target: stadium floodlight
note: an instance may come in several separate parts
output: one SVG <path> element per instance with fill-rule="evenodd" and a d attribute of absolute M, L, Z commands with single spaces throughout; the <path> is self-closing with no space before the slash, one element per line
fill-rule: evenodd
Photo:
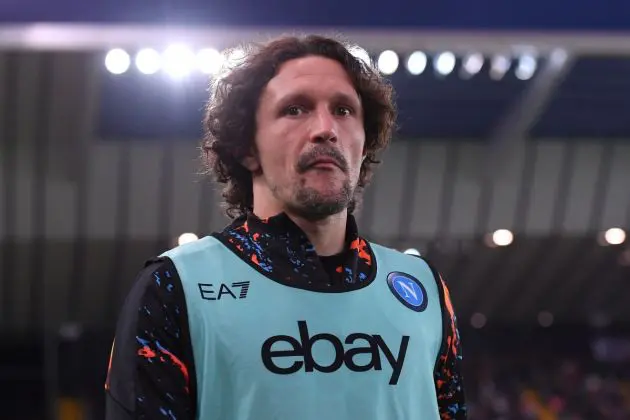
<path fill-rule="evenodd" d="M 131 63 L 131 59 L 129 55 L 125 50 L 118 48 L 110 50 L 106 55 L 105 60 L 105 66 L 108 71 L 113 74 L 117 75 L 125 73 L 129 68 Z"/>
<path fill-rule="evenodd" d="M 625 242 L 626 238 L 626 233 L 623 229 L 619 228 L 609 228 L 604 234 L 604 238 L 607 244 L 614 245 L 619 245 Z"/>
<path fill-rule="evenodd" d="M 510 68 L 511 67 L 511 63 L 509 58 L 503 55 L 498 55 L 493 58 L 491 62 L 490 77 L 495 80 L 499 80 L 503 78 Z"/>
<path fill-rule="evenodd" d="M 531 55 L 522 55 L 519 60 L 517 67 L 515 71 L 515 75 L 518 79 L 523 80 L 528 80 L 532 78 L 536 71 L 537 67 L 537 62 L 536 58 Z"/>
<path fill-rule="evenodd" d="M 155 50 L 150 48 L 146 48 L 139 51 L 136 56 L 135 59 L 136 66 L 141 73 L 148 75 L 154 74 L 158 72 L 162 66 L 162 62 L 160 54 Z"/>
<path fill-rule="evenodd" d="M 463 60 L 462 63 L 463 77 L 470 77 L 480 72 L 483 67 L 484 63 L 484 56 L 478 53 L 468 54 Z"/>
<path fill-rule="evenodd" d="M 195 66 L 195 55 L 193 51 L 185 45 L 179 44 L 175 44 L 168 47 L 163 54 L 163 63 L 165 72 L 173 77 L 178 78 L 186 76 L 192 71 Z"/>
<path fill-rule="evenodd" d="M 407 62 L 407 68 L 408 72 L 412 75 L 418 75 L 422 74 L 425 70 L 427 66 L 427 58 L 426 54 L 420 51 L 415 51 L 408 57 Z"/>
<path fill-rule="evenodd" d="M 224 63 L 225 58 L 218 50 L 210 48 L 200 50 L 197 54 L 197 66 L 202 73 L 212 75 L 218 75 Z"/>
<path fill-rule="evenodd" d="M 513 234 L 510 230 L 506 229 L 499 229 L 494 231 L 492 235 L 492 240 L 495 246 L 507 246 L 512 243 L 514 238 Z"/>
<path fill-rule="evenodd" d="M 410 255 L 421 256 L 421 254 L 418 249 L 412 248 L 410 248 L 406 250 L 405 249 L 404 253 Z"/>
<path fill-rule="evenodd" d="M 372 66 L 372 62 L 370 57 L 367 51 L 359 46 L 353 46 L 349 48 L 349 51 L 354 57 L 363 62 L 368 66 Z"/>
<path fill-rule="evenodd" d="M 445 76 L 449 74 L 454 70 L 456 63 L 456 58 L 454 54 L 450 52 L 443 52 L 436 57 L 434 63 L 435 70 L 441 75 Z"/>
<path fill-rule="evenodd" d="M 188 243 L 196 241 L 199 239 L 197 235 L 193 233 L 184 233 L 179 236 L 178 241 L 178 245 L 182 245 Z"/>
<path fill-rule="evenodd" d="M 398 68 L 399 64 L 399 58 L 397 53 L 391 50 L 387 50 L 382 52 L 379 56 L 377 63 L 379 69 L 383 74 L 388 75 L 395 73 Z"/>
<path fill-rule="evenodd" d="M 551 52 L 551 53 L 549 57 L 549 60 L 553 68 L 560 69 L 564 66 L 567 61 L 568 57 L 568 52 L 563 49 L 556 49 Z"/>

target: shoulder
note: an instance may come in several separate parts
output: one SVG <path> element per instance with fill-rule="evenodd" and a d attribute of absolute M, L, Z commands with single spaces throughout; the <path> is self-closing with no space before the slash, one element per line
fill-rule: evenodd
<path fill-rule="evenodd" d="M 166 251 L 159 256 L 160 259 L 168 259 L 176 270 L 178 275 L 178 279 L 183 285 L 184 291 L 190 292 L 190 286 L 196 287 L 197 282 L 194 280 L 201 276 L 205 276 L 209 273 L 219 273 L 223 268 L 224 262 L 229 252 L 225 245 L 213 236 L 206 236 L 196 241 L 184 244 Z"/>
<path fill-rule="evenodd" d="M 175 265 L 169 257 L 165 256 L 161 256 L 147 261 L 139 271 L 124 304 L 124 308 L 139 307 L 147 300 L 159 300 L 173 298 L 176 296 L 177 289 L 181 288 L 179 274 Z"/>
<path fill-rule="evenodd" d="M 180 318 L 179 314 L 185 309 L 185 298 L 178 272 L 172 261 L 167 257 L 159 257 L 146 262 L 143 268 L 138 273 L 130 291 L 127 295 L 120 311 L 116 327 L 116 333 L 119 349 L 123 342 L 130 347 L 126 352 L 130 358 L 135 352 L 138 331 L 162 327 L 173 322 L 173 318 Z M 177 314 L 178 316 L 167 316 Z"/>
<path fill-rule="evenodd" d="M 373 243 L 370 243 L 371 248 L 377 255 L 381 259 L 391 264 L 404 264 L 413 267 L 421 267 L 431 272 L 431 274 L 437 282 L 439 279 L 439 273 L 431 262 L 421 255 L 402 252 L 398 250 Z"/>
<path fill-rule="evenodd" d="M 137 350 L 139 332 L 146 331 L 168 331 L 179 328 L 187 322 L 186 299 L 178 272 L 172 261 L 166 257 L 159 257 L 146 262 L 144 266 L 139 272 L 120 310 L 116 326 L 116 353 L 132 360 Z"/>
<path fill-rule="evenodd" d="M 185 297 L 177 269 L 169 257 L 159 257 L 148 261 L 139 272 L 120 312 L 116 328 L 114 341 L 112 346 L 105 387 L 111 403 L 110 410 L 115 406 L 134 414 L 156 411 L 163 396 L 162 391 L 175 395 L 181 390 L 194 385 L 190 379 L 194 371 L 194 363 L 192 354 Z M 187 401 L 185 396 L 181 401 Z"/>
<path fill-rule="evenodd" d="M 377 256 L 383 263 L 393 271 L 397 268 L 410 270 L 417 274 L 426 281 L 434 284 L 435 289 L 439 296 L 441 302 L 445 300 L 445 284 L 439 271 L 431 261 L 422 255 L 402 252 L 395 249 L 372 243 L 370 245 Z"/>
<path fill-rule="evenodd" d="M 206 236 L 198 240 L 177 246 L 163 253 L 159 256 L 160 258 L 167 257 L 172 260 L 176 260 L 180 258 L 186 258 L 192 256 L 198 256 L 210 252 L 216 252 L 224 248 L 220 241 L 213 236 Z"/>
<path fill-rule="evenodd" d="M 227 249 L 218 239 L 213 236 L 206 236 L 196 241 L 184 244 L 171 249 L 161 254 L 159 258 L 167 258 L 171 260 L 173 264 L 178 270 L 181 277 L 186 277 L 186 271 L 190 269 L 199 268 L 203 268 L 208 269 L 208 263 L 219 261 L 223 258 L 223 254 Z"/>
<path fill-rule="evenodd" d="M 400 251 L 396 249 L 372 242 L 369 242 L 369 244 L 372 249 L 380 254 L 394 255 L 400 258 L 407 259 L 411 261 L 414 261 L 418 259 L 423 260 L 423 258 L 418 255 L 410 254 Z"/>

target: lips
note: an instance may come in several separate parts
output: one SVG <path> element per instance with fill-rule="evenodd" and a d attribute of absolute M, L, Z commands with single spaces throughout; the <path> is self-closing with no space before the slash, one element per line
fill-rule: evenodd
<path fill-rule="evenodd" d="M 329 166 L 331 165 L 341 169 L 341 166 L 336 160 L 332 159 L 326 158 L 324 159 L 318 159 L 307 166 L 311 167 L 324 166 Z"/>

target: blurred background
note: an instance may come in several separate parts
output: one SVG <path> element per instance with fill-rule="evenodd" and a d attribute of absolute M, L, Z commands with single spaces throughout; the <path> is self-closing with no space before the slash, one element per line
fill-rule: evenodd
<path fill-rule="evenodd" d="M 143 261 L 183 241 L 195 240 L 229 222 L 220 210 L 218 188 L 199 175 L 198 147 L 201 113 L 209 82 L 225 58 L 221 52 L 240 43 L 291 32 L 340 33 L 357 45 L 354 54 L 374 63 L 395 85 L 400 112 L 399 129 L 358 215 L 363 234 L 375 242 L 427 256 L 442 270 L 452 291 L 464 345 L 466 382 L 471 419 L 550 420 L 630 419 L 630 249 L 625 238 L 630 225 L 630 40 L 630 4 L 619 0 L 596 3 L 587 0 L 518 2 L 446 0 L 425 4 L 394 0 L 388 3 L 323 0 L 310 4 L 280 0 L 263 5 L 246 0 L 108 1 L 99 2 L 4 0 L 0 6 L 0 392 L 1 419 L 103 419 L 103 385 L 117 313 Z"/>

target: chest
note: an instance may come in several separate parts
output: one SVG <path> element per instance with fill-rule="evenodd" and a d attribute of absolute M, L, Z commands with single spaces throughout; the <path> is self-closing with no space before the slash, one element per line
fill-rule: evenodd
<path fill-rule="evenodd" d="M 400 286 L 394 287 L 388 282 L 388 272 L 378 273 L 374 281 L 365 288 L 343 293 L 326 293 L 310 291 L 279 284 L 251 270 L 232 270 L 230 275 L 223 274 L 222 281 L 213 283 L 198 283 L 195 290 L 188 293 L 189 312 L 195 321 L 191 327 L 194 348 L 198 349 L 197 366 L 205 370 L 216 371 L 231 365 L 230 375 L 236 375 L 235 381 L 262 383 L 269 386 L 281 378 L 298 386 L 310 380 L 339 383 L 351 377 L 371 385 L 390 386 L 408 381 L 417 375 L 427 376 L 434 365 L 441 342 L 442 326 L 438 295 L 431 287 L 416 288 Z M 417 311 L 404 304 L 405 299 L 412 302 L 422 300 L 424 304 L 422 311 Z"/>

